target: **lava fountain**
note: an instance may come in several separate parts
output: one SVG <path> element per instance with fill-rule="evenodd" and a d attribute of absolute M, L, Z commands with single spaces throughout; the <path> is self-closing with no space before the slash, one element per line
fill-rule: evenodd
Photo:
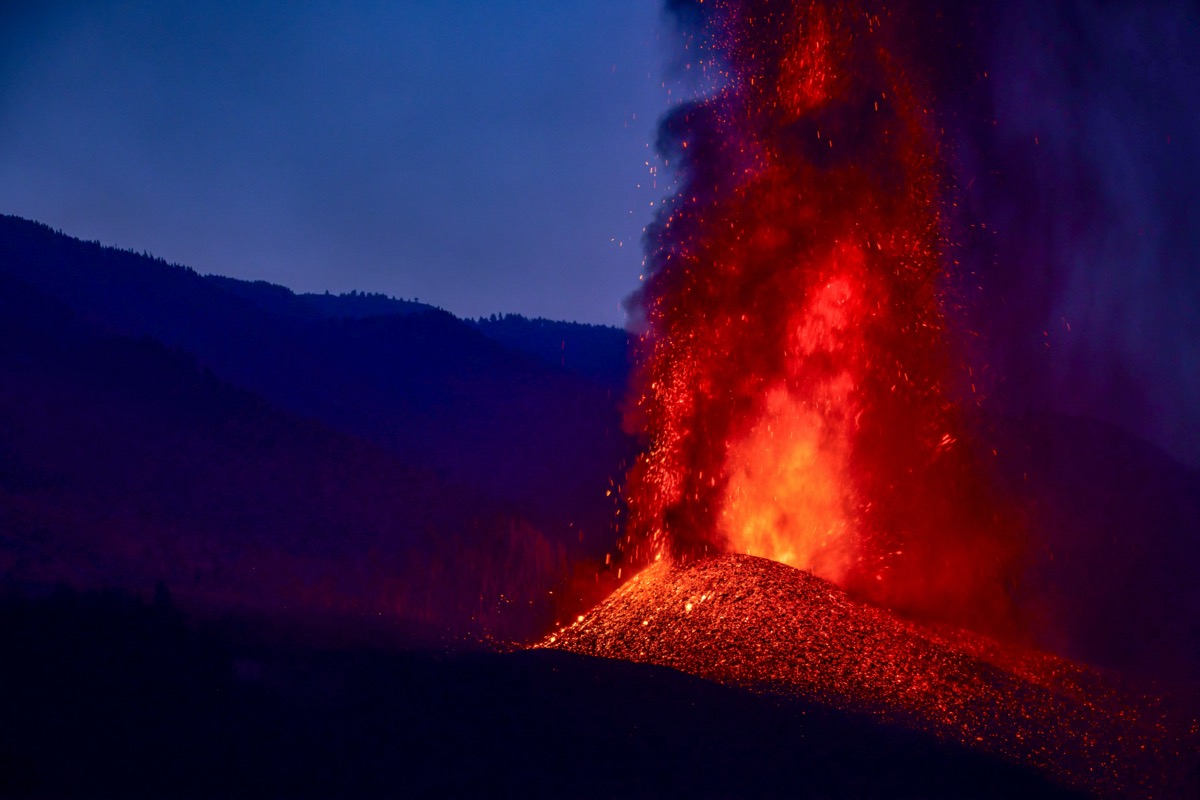
<path fill-rule="evenodd" d="M 1020 632 L 1006 589 L 1017 577 L 1022 553 L 1017 517 L 996 489 L 992 463 L 973 438 L 973 369 L 955 315 L 950 236 L 954 199 L 936 118 L 906 18 L 868 2 L 822 3 L 805 0 L 671 0 L 668 5 L 684 23 L 691 68 L 712 80 L 707 94 L 672 111 L 660 126 L 660 153 L 676 173 L 676 188 L 647 232 L 647 282 L 629 305 L 642 326 L 629 420 L 648 445 L 627 479 L 627 559 L 644 568 L 598 606 L 536 644 L 586 655 L 658 664 L 741 688 L 809 701 L 907 727 L 1029 767 L 1073 788 L 1101 796 L 1190 796 L 1197 731 L 1194 719 L 1153 697 L 1138 696 L 1097 671 L 948 625 L 927 625 L 915 615 L 994 633 Z"/>
<path fill-rule="evenodd" d="M 647 450 L 628 476 L 629 556 L 643 563 L 667 556 L 681 560 L 728 551 L 757 555 L 800 567 L 880 604 L 996 630 L 1010 622 L 1004 584 L 1015 556 L 1013 529 L 991 491 L 985 463 L 972 452 L 962 410 L 968 365 L 956 357 L 946 315 L 947 258 L 943 234 L 950 197 L 934 113 L 903 45 L 902 20 L 872 2 L 691 0 L 668 3 L 684 26 L 689 65 L 711 84 L 705 95 L 674 109 L 660 125 L 659 154 L 675 172 L 677 188 L 646 231 L 647 281 L 629 304 L 640 325 L 630 424 L 647 438 Z"/>

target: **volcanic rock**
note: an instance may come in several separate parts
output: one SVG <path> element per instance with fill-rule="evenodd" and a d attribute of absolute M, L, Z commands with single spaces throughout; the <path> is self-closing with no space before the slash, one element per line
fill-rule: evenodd
<path fill-rule="evenodd" d="M 1180 792 L 1197 765 L 1197 725 L 1159 699 L 1123 689 L 1116 678 L 1065 660 L 993 641 L 969 632 L 923 626 L 853 598 L 829 582 L 780 563 L 745 555 L 725 555 L 681 565 L 662 560 L 641 572 L 591 612 L 536 645 L 595 656 L 662 665 L 725 684 L 812 701 L 902 724 L 1037 769 L 1068 785 L 1106 796 L 1151 796 Z"/>

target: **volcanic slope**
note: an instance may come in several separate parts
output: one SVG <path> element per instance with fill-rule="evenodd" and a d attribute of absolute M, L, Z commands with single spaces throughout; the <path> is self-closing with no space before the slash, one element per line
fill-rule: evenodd
<path fill-rule="evenodd" d="M 547 637 L 539 645 L 588 655 L 657 664 L 730 685 L 806 699 L 932 733 L 947 740 L 1021 763 L 1070 785 L 1103 796 L 1171 796 L 1196 778 L 1196 723 L 1151 697 L 1133 696 L 1096 671 L 1047 655 L 1011 648 L 966 632 L 936 630 L 902 620 L 882 609 L 856 601 L 831 583 L 781 563 L 744 555 L 725 555 L 681 565 L 663 561 L 648 567 L 579 621 Z"/>

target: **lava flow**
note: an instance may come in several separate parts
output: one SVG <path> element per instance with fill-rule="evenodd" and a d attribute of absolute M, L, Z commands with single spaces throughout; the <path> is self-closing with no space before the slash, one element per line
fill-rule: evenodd
<path fill-rule="evenodd" d="M 714 1 L 670 4 L 691 27 L 686 42 L 692 64 L 714 84 L 708 95 L 675 109 L 663 122 L 658 147 L 676 173 L 678 192 L 666 201 L 647 235 L 647 280 L 630 307 L 642 323 L 630 423 L 647 438 L 648 450 L 629 475 L 627 495 L 631 515 L 626 554 L 636 565 L 667 556 L 685 559 L 726 551 L 758 555 L 800 567 L 881 604 L 997 631 L 1011 623 L 1003 585 L 1016 556 L 1015 536 L 970 445 L 952 387 L 960 384 L 944 313 L 945 262 L 941 236 L 945 187 L 933 114 L 902 48 L 896 20 L 876 3 Z"/>

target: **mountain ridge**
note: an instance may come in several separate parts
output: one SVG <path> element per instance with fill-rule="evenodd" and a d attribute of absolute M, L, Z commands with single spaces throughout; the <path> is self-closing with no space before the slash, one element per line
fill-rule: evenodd
<path fill-rule="evenodd" d="M 255 287 L 293 309 L 264 309 L 217 281 L 158 259 L 80 242 L 35 223 L 3 217 L 0 221 L 0 290 L 5 340 L 0 353 L 0 495 L 0 571 L 12 586 L 66 581 L 83 586 L 148 587 L 163 579 L 184 599 L 230 609 L 308 608 L 311 613 L 383 613 L 459 635 L 465 632 L 520 638 L 541 630 L 570 598 L 570 559 L 599 558 L 609 544 L 613 503 L 602 491 L 620 470 L 620 438 L 580 470 L 565 458 L 573 447 L 605 441 L 593 422 L 605 407 L 616 430 L 616 405 L 596 383 L 490 340 L 473 326 L 437 309 L 355 319 L 297 311 L 305 301 L 282 287 Z M 496 472 L 490 451 L 510 451 L 502 477 L 480 483 L 474 476 Z M 568 498 L 536 507 L 548 475 Z M 580 416 L 573 397 L 593 410 Z M 538 461 L 548 450 L 557 463 Z"/>
<path fill-rule="evenodd" d="M 613 505 L 601 492 L 623 472 L 621 465 L 633 454 L 633 442 L 621 429 L 618 391 L 584 375 L 488 338 L 479 327 L 424 305 L 412 314 L 359 317 L 306 312 L 311 306 L 302 297 L 282 287 L 205 276 L 164 261 L 76 240 L 38 223 L 7 217 L 0 218 L 0 271 L 64 303 L 84 319 L 111 333 L 149 337 L 189 352 L 221 378 L 256 393 L 286 411 L 316 419 L 408 457 L 420 457 L 455 481 L 476 485 L 503 501 L 527 505 L 538 524 L 564 530 L 582 525 L 593 536 L 610 530 Z"/>

